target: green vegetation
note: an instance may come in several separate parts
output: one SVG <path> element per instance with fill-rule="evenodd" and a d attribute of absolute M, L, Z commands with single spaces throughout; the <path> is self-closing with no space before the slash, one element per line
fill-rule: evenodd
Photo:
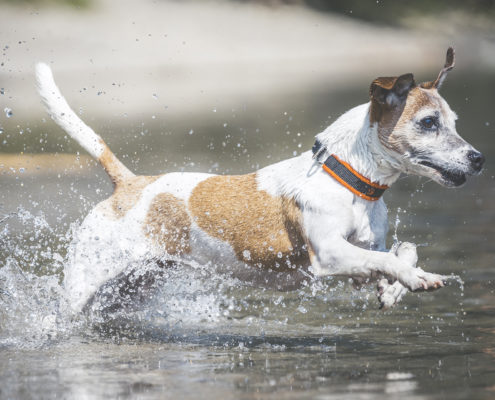
<path fill-rule="evenodd" d="M 89 6 L 92 0 L 0 0 L 0 4 L 27 4 L 44 5 L 51 4 L 66 5 L 78 8 L 85 8 Z"/>
<path fill-rule="evenodd" d="M 275 6 L 287 4 L 298 5 L 303 5 L 322 12 L 331 12 L 371 22 L 393 25 L 400 25 L 402 20 L 407 17 L 427 15 L 442 18 L 442 13 L 461 12 L 471 15 L 481 15 L 491 19 L 495 18 L 495 0 L 374 0 L 231 0 L 240 3 L 252 3 L 265 4 L 269 6 Z M 98 2 L 100 0 L 0 0 L 0 4 L 34 4 L 39 5 L 56 4 L 84 8 Z M 205 0 L 195 0 L 200 2 Z"/>
<path fill-rule="evenodd" d="M 324 12 L 332 12 L 367 21 L 395 25 L 400 24 L 403 18 L 414 16 L 428 15 L 441 19 L 444 13 L 455 12 L 461 12 L 473 15 L 482 15 L 489 18 L 495 18 L 495 0 L 407 0 L 233 0 L 239 2 L 246 3 L 251 2 L 271 5 L 292 4 L 296 4 L 305 5 L 311 8 Z"/>

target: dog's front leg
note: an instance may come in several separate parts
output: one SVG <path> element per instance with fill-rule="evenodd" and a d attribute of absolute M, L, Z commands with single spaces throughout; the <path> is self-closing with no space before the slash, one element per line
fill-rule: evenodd
<path fill-rule="evenodd" d="M 389 282 L 389 280 L 385 278 L 378 278 L 377 282 L 377 296 L 380 304 L 380 308 L 385 310 L 393 307 L 399 303 L 408 291 L 408 289 L 397 280 L 394 282 Z M 404 242 L 390 249 L 390 252 L 396 255 L 405 262 L 414 267 L 416 267 L 417 259 L 416 246 L 412 243 Z M 369 279 L 352 277 L 354 289 L 360 289 L 363 284 L 371 283 Z"/>
<path fill-rule="evenodd" d="M 429 273 L 415 267 L 405 259 L 409 256 L 387 252 L 368 250 L 353 245 L 344 238 L 338 235 L 328 236 L 326 241 L 316 244 L 312 244 L 314 255 L 312 262 L 313 273 L 317 276 L 325 276 L 329 275 L 340 276 L 347 276 L 353 278 L 367 278 L 371 279 L 383 274 L 389 281 L 397 281 L 412 291 L 436 289 L 445 286 L 441 275 Z"/>
<path fill-rule="evenodd" d="M 398 281 L 391 283 L 386 279 L 380 279 L 377 284 L 377 294 L 380 305 L 380 309 L 388 309 L 399 303 L 403 297 L 409 290 Z M 398 256 L 399 258 L 413 267 L 416 267 L 418 258 L 415 244 L 407 242 L 403 242 L 395 246 L 390 249 L 390 252 Z"/>

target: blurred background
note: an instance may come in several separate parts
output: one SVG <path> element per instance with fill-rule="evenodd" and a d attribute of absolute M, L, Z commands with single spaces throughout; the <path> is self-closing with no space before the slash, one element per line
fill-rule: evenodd
<path fill-rule="evenodd" d="M 141 173 L 156 173 L 179 168 L 241 172 L 251 170 L 309 148 L 316 134 L 351 106 L 366 102 L 369 84 L 375 77 L 414 72 L 418 81 L 434 79 L 444 61 L 446 47 L 455 45 L 458 63 L 445 88 L 446 95 L 458 88 L 458 104 L 453 105 L 464 120 L 467 99 L 474 100 L 469 91 L 477 85 L 476 96 L 492 96 L 485 91 L 494 88 L 495 46 L 495 2 L 491 0 L 449 1 L 384 1 L 260 0 L 256 1 L 78 0 L 1 0 L 0 5 L 1 22 L 0 97 L 0 153 L 73 153 L 80 149 L 72 142 L 64 139 L 62 132 L 47 120 L 35 89 L 33 73 L 36 61 L 49 62 L 62 92 L 73 107 L 133 169 Z M 4 157 L 0 174 L 10 174 L 28 159 Z M 52 168 L 62 168 L 71 158 L 52 161 Z M 50 167 L 42 156 L 37 162 L 41 170 Z M 483 129 L 490 118 L 486 115 L 476 130 Z M 35 173 L 26 163 L 24 173 Z"/>

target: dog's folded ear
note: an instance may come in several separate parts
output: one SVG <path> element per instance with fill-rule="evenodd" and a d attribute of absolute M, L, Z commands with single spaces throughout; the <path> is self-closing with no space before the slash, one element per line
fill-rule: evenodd
<path fill-rule="evenodd" d="M 434 88 L 439 89 L 443 83 L 449 71 L 453 69 L 455 65 L 455 52 L 453 47 L 449 47 L 447 51 L 445 64 L 435 81 L 425 82 L 420 85 L 423 88 L 430 89 Z"/>
<path fill-rule="evenodd" d="M 380 104 L 386 104 L 390 106 L 395 106 L 400 104 L 406 99 L 409 92 L 412 88 L 416 86 L 414 79 L 413 74 L 409 73 L 396 77 L 379 77 L 373 81 L 370 87 L 370 97 L 372 101 L 376 101 Z"/>

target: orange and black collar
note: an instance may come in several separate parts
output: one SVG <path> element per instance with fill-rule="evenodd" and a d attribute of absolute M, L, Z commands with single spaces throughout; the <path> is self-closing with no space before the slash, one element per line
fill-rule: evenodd
<path fill-rule="evenodd" d="M 358 196 L 369 201 L 377 201 L 383 194 L 388 187 L 371 181 L 356 171 L 347 163 L 339 159 L 336 155 L 332 154 L 322 163 L 323 169 L 341 184 L 349 190 Z M 314 158 L 318 159 L 326 149 L 322 145 L 318 139 L 312 149 Z"/>

